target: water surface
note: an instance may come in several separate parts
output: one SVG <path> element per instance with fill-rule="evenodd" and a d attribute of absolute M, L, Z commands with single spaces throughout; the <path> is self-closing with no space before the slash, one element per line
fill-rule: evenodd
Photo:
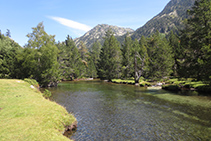
<path fill-rule="evenodd" d="M 164 101 L 152 96 L 152 95 L 170 93 L 166 91 L 155 89 L 149 89 L 128 85 L 122 85 L 109 83 L 101 81 L 87 81 L 81 82 L 66 82 L 60 83 L 58 87 L 49 89 L 52 93 L 52 99 L 64 107 L 77 118 L 78 124 L 78 129 L 71 137 L 71 139 L 83 141 L 92 140 L 115 140 L 113 141 L 134 140 L 160 141 L 167 140 L 207 140 L 211 139 L 211 122 L 210 109 L 193 107 Z"/>

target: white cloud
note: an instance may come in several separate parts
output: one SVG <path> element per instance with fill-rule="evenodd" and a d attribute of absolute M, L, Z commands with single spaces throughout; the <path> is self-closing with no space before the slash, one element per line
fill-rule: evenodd
<path fill-rule="evenodd" d="M 92 28 L 91 27 L 81 23 L 78 23 L 78 22 L 63 18 L 59 17 L 49 16 L 47 17 L 56 21 L 65 26 L 75 29 L 87 32 L 88 31 Z"/>

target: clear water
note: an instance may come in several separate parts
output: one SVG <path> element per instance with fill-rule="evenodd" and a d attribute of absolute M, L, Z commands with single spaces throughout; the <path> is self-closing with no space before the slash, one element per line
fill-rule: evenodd
<path fill-rule="evenodd" d="M 52 99 L 64 107 L 77 118 L 78 124 L 77 130 L 70 138 L 77 141 L 97 140 L 98 141 L 104 140 L 125 141 L 123 140 L 152 141 L 177 140 L 191 141 L 198 140 L 207 141 L 211 139 L 211 107 L 207 109 L 203 108 L 194 108 L 190 106 L 186 106 L 179 104 L 174 104 L 154 97 L 151 95 L 167 93 L 166 91 L 157 89 L 151 90 L 130 85 L 123 85 L 115 84 L 99 81 L 88 81 L 84 82 L 80 81 L 81 82 L 66 82 L 60 83 L 58 87 L 49 89 L 53 93 Z"/>

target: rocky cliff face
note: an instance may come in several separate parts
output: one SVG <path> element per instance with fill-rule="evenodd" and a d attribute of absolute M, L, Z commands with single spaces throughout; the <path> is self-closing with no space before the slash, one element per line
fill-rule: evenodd
<path fill-rule="evenodd" d="M 106 31 L 110 28 L 114 33 L 114 35 L 118 37 L 118 36 L 122 36 L 126 34 L 127 32 L 131 33 L 135 31 L 129 28 L 124 28 L 110 25 L 104 24 L 99 24 L 89 31 L 82 36 L 78 38 L 74 39 L 74 40 L 76 44 L 77 47 L 80 43 L 80 41 L 83 41 L 84 43 L 88 49 L 91 48 L 92 44 L 96 41 L 98 40 L 98 41 L 102 43 L 103 42 L 103 38 L 105 35 Z"/>
<path fill-rule="evenodd" d="M 153 33 L 157 30 L 162 33 L 168 34 L 171 30 L 175 30 L 178 31 L 182 26 L 182 21 L 186 18 L 188 17 L 187 12 L 187 10 L 191 8 L 193 5 L 195 1 L 196 0 L 171 0 L 166 6 L 163 10 L 163 11 L 149 21 L 142 27 L 139 28 L 133 33 L 132 38 L 135 39 L 135 38 L 139 39 L 142 35 L 147 36 L 148 36 Z"/>

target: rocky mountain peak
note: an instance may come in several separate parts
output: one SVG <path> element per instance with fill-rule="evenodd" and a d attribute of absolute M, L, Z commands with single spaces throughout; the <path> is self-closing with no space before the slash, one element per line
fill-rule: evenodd
<path fill-rule="evenodd" d="M 131 33 L 135 31 L 133 29 L 120 27 L 106 24 L 99 24 L 92 29 L 86 33 L 82 36 L 78 38 L 74 39 L 74 40 L 76 44 L 76 46 L 80 46 L 79 45 L 82 40 L 88 49 L 89 49 L 96 40 L 97 42 L 97 40 L 102 43 L 103 41 L 103 37 L 104 37 L 107 30 L 110 29 L 114 32 L 114 36 L 122 36 L 126 34 L 127 32 Z"/>
<path fill-rule="evenodd" d="M 188 17 L 187 12 L 187 10 L 191 8 L 193 5 L 195 1 L 196 0 L 171 0 L 160 13 L 150 20 L 143 26 L 137 29 L 132 36 L 133 39 L 137 38 L 139 40 L 142 35 L 147 36 L 148 36 L 157 31 L 158 30 L 159 32 L 167 34 L 172 30 L 177 31 L 181 29 L 183 27 L 182 22 L 184 19 Z"/>

